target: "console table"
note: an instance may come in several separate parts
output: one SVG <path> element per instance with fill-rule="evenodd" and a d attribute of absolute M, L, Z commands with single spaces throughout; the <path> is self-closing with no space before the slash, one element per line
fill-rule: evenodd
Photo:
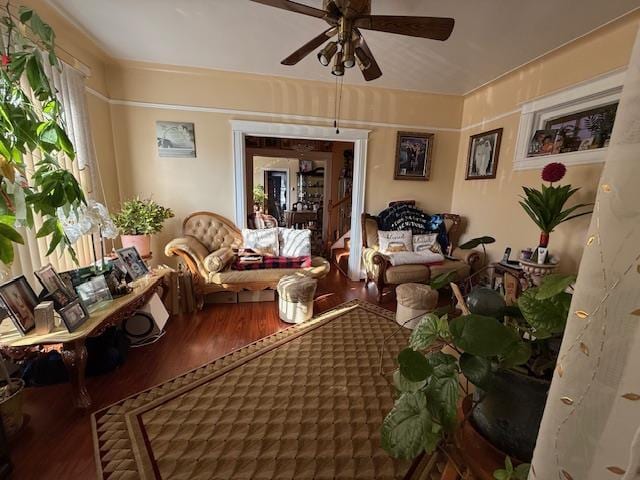
<path fill-rule="evenodd" d="M 91 398 L 85 386 L 85 374 L 87 355 L 85 343 L 87 338 L 97 336 L 104 332 L 107 328 L 118 324 L 131 316 L 149 301 L 154 294 L 158 293 L 162 298 L 168 291 L 169 268 L 152 273 L 138 280 L 132 285 L 133 291 L 126 295 L 116 298 L 105 308 L 93 313 L 75 332 L 70 332 L 62 325 L 58 325 L 51 333 L 40 335 L 33 332 L 23 336 L 18 332 L 10 321 L 3 321 L 0 325 L 0 350 L 7 356 L 16 360 L 20 360 L 38 355 L 46 351 L 57 350 L 61 355 L 68 372 L 73 394 L 75 407 L 86 409 L 91 406 Z"/>

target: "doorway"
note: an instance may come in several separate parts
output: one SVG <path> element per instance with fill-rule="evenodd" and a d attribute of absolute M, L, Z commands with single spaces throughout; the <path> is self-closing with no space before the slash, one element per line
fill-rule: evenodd
<path fill-rule="evenodd" d="M 287 209 L 288 205 L 287 201 L 288 195 L 288 171 L 283 171 L 270 169 L 264 171 L 264 186 L 266 198 L 265 205 L 265 213 L 272 216 L 277 219 L 279 226 L 284 222 L 284 213 Z"/>
<path fill-rule="evenodd" d="M 247 137 L 278 137 L 284 139 L 328 140 L 340 142 L 351 142 L 353 146 L 353 164 L 350 230 L 350 250 L 348 264 L 349 276 L 354 282 L 364 277 L 361 263 L 362 245 L 362 232 L 360 226 L 360 217 L 364 209 L 364 198 L 366 163 L 369 130 L 346 128 L 342 128 L 338 134 L 334 128 L 308 125 L 260 122 L 237 120 L 231 120 L 233 141 L 234 171 L 235 199 L 235 221 L 238 226 L 243 227 L 247 225 L 248 201 L 250 190 L 248 191 L 246 180 L 251 174 L 249 167 L 249 157 L 245 142 Z"/>

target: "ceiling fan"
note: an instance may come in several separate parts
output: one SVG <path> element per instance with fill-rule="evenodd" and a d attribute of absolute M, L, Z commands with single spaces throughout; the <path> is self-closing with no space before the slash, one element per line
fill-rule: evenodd
<path fill-rule="evenodd" d="M 451 35 L 455 22 L 454 18 L 375 15 L 371 15 L 371 0 L 323 0 L 323 10 L 288 0 L 251 0 L 258 3 L 322 19 L 330 25 L 328 29 L 304 45 L 282 61 L 282 65 L 295 65 L 317 48 L 337 35 L 337 40 L 328 42 L 317 55 L 321 65 L 328 66 L 333 60 L 332 73 L 337 76 L 343 76 L 346 68 L 351 68 L 358 65 L 366 81 L 371 81 L 380 77 L 382 72 L 359 29 L 366 29 L 444 41 Z"/>

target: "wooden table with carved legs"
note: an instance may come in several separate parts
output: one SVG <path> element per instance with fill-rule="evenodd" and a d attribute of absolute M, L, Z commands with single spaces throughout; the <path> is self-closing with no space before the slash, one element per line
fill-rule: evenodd
<path fill-rule="evenodd" d="M 159 294 L 163 301 L 166 296 L 170 269 L 166 269 L 154 273 L 137 281 L 132 292 L 119 298 L 114 299 L 108 307 L 92 314 L 86 322 L 73 332 L 68 332 L 64 326 L 58 326 L 51 333 L 39 335 L 32 332 L 22 337 L 10 322 L 3 322 L 0 326 L 0 350 L 7 356 L 16 360 L 21 360 L 54 350 L 59 351 L 68 374 L 73 393 L 73 400 L 76 407 L 82 409 L 88 409 L 91 405 L 91 398 L 86 387 L 85 378 L 87 359 L 86 339 L 100 335 L 108 328 L 119 324 L 126 319 L 130 317 L 150 300 L 154 294 Z"/>

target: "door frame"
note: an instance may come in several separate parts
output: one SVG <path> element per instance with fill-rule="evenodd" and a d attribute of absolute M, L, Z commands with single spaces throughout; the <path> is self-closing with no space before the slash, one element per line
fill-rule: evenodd
<path fill-rule="evenodd" d="M 245 228 L 247 221 L 246 190 L 246 163 L 245 136 L 293 138 L 350 142 L 354 143 L 354 156 L 351 231 L 351 242 L 349 262 L 349 276 L 352 281 L 359 281 L 362 277 L 362 234 L 360 222 L 361 215 L 364 211 L 367 150 L 370 130 L 363 129 L 341 128 L 340 133 L 336 133 L 336 129 L 331 127 L 236 120 L 231 120 L 234 168 L 235 208 L 235 222 L 238 227 Z"/>

